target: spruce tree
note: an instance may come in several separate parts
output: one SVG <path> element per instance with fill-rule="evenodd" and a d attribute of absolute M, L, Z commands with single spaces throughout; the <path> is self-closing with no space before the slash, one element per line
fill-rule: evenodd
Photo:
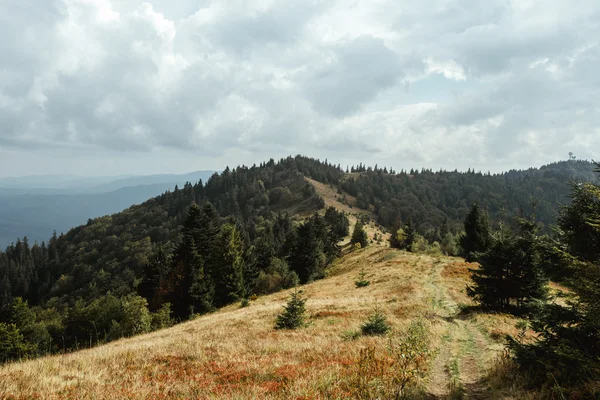
<path fill-rule="evenodd" d="M 305 307 L 306 299 L 301 297 L 302 292 L 295 289 L 290 295 L 290 297 L 286 305 L 285 304 L 282 311 L 276 318 L 275 325 L 275 329 L 296 329 L 301 327 L 304 325 L 304 321 L 306 309 Z"/>
<path fill-rule="evenodd" d="M 592 184 L 572 185 L 572 202 L 561 209 L 559 214 L 557 232 L 559 240 L 551 249 L 555 254 L 550 258 L 559 258 L 568 265 L 571 276 L 567 281 L 572 295 L 568 297 L 568 301 L 548 303 L 534 316 L 532 326 L 539 336 L 535 343 L 523 343 L 513 339 L 510 344 L 512 349 L 516 352 L 517 360 L 529 374 L 532 383 L 545 384 L 554 388 L 563 388 L 562 396 L 573 391 L 569 388 L 576 386 L 583 387 L 579 392 L 582 398 L 597 398 L 599 394 L 585 391 L 587 382 L 598 382 L 600 378 L 600 207 L 600 186 Z M 595 385 L 589 385 L 592 391 Z"/>
<path fill-rule="evenodd" d="M 545 299 L 547 278 L 543 274 L 538 244 L 537 227 L 534 222 L 518 218 L 519 232 L 516 234 L 507 229 L 503 229 L 496 238 L 492 238 L 488 250 L 483 253 L 476 253 L 480 268 L 471 270 L 474 285 L 467 288 L 467 294 L 483 306 L 491 309 L 509 311 L 525 311 L 524 307 L 533 301 Z"/>
<path fill-rule="evenodd" d="M 326 231 L 322 219 L 318 214 L 314 214 L 311 218 L 299 226 L 295 232 L 291 235 L 288 242 L 289 252 L 287 260 L 291 269 L 297 273 L 301 282 L 305 283 L 311 280 L 319 278 L 323 276 L 325 267 L 327 264 L 327 258 L 325 253 L 326 245 L 324 240 L 326 237 Z"/>
<path fill-rule="evenodd" d="M 489 247 L 491 240 L 490 229 L 488 217 L 486 212 L 481 210 L 478 203 L 474 203 L 464 223 L 464 233 L 459 240 L 463 253 L 463 254 L 468 261 L 473 261 L 477 253 L 485 252 Z"/>
<path fill-rule="evenodd" d="M 155 255 L 154 254 L 144 268 L 144 276 L 138 290 L 139 294 L 143 297 L 147 299 L 150 310 L 155 311 L 159 309 L 163 302 L 163 298 L 164 293 L 161 292 L 161 287 L 164 286 L 165 282 L 170 270 L 171 265 L 171 261 L 169 257 L 162 247 L 159 247 Z"/>
<path fill-rule="evenodd" d="M 351 239 L 351 243 L 354 244 L 359 243 L 363 249 L 365 247 L 368 245 L 368 237 L 364 229 L 362 221 L 358 219 L 355 225 Z"/>
<path fill-rule="evenodd" d="M 216 257 L 215 264 L 215 301 L 217 306 L 224 305 L 236 301 L 244 295 L 244 286 L 243 273 L 244 269 L 243 248 L 240 234 L 236 227 L 233 223 L 228 223 L 222 226 L 220 234 L 217 240 L 217 246 L 220 250 L 220 254 Z"/>

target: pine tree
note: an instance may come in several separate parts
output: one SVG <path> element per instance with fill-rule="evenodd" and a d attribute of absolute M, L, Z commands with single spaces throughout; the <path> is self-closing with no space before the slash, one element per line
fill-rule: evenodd
<path fill-rule="evenodd" d="M 412 221 L 409 220 L 407 224 L 404 228 L 405 233 L 406 237 L 405 242 L 405 249 L 412 252 L 413 250 L 413 245 L 415 241 L 416 235 L 416 231 L 413 226 Z"/>
<path fill-rule="evenodd" d="M 314 214 L 311 218 L 299 226 L 290 239 L 288 244 L 289 248 L 288 262 L 291 269 L 298 274 L 299 279 L 303 283 L 322 277 L 324 273 L 324 269 L 327 264 L 327 258 L 325 253 L 326 245 L 325 241 L 327 233 L 322 219 L 318 214 Z"/>
<path fill-rule="evenodd" d="M 217 240 L 217 246 L 220 250 L 220 255 L 216 258 L 215 267 L 215 302 L 218 307 L 236 301 L 244 295 L 244 288 L 243 273 L 244 269 L 243 248 L 240 234 L 235 225 L 230 222 L 222 226 L 220 235 Z"/>
<path fill-rule="evenodd" d="M 144 268 L 144 276 L 138 290 L 139 294 L 147 299 L 151 311 L 154 311 L 160 308 L 163 302 L 161 287 L 163 287 L 170 270 L 171 265 L 171 261 L 169 257 L 162 247 L 159 247 L 156 253 Z"/>
<path fill-rule="evenodd" d="M 307 300 L 301 297 L 302 291 L 295 290 L 291 293 L 287 304 L 283 307 L 283 311 L 276 317 L 275 325 L 275 329 L 296 329 L 302 327 L 304 323 L 306 309 L 305 304 Z"/>
<path fill-rule="evenodd" d="M 355 244 L 359 243 L 362 248 L 366 247 L 368 244 L 368 237 L 364 229 L 362 221 L 360 221 L 360 219 L 356 222 L 351 239 L 351 244 Z"/>
<path fill-rule="evenodd" d="M 486 212 L 481 210 L 478 203 L 474 203 L 464 223 L 465 232 L 461 236 L 459 240 L 465 258 L 469 261 L 473 261 L 477 253 L 485 252 L 489 247 L 491 239 L 489 222 L 488 217 Z"/>
<path fill-rule="evenodd" d="M 563 395 L 572 392 L 571 387 L 578 386 L 582 388 L 579 392 L 582 398 L 596 398 L 599 394 L 586 392 L 586 383 L 600 381 L 600 209 L 600 186 L 589 184 L 573 185 L 571 203 L 562 208 L 558 220 L 558 231 L 560 242 L 551 247 L 555 256 L 570 266 L 571 277 L 568 282 L 572 295 L 565 303 L 555 302 L 546 305 L 534 316 L 532 326 L 538 335 L 538 340 L 530 345 L 513 339 L 509 346 L 515 351 L 517 360 L 528 373 L 532 383 L 547 385 L 554 388 L 563 388 Z"/>
<path fill-rule="evenodd" d="M 525 306 L 533 301 L 545 299 L 547 278 L 543 274 L 538 244 L 537 227 L 534 222 L 518 218 L 519 230 L 518 235 L 504 229 L 498 237 L 492 239 L 489 249 L 483 253 L 476 253 L 480 268 L 471 270 L 474 285 L 467 288 L 467 294 L 484 307 L 499 310 L 508 310 L 523 311 Z"/>

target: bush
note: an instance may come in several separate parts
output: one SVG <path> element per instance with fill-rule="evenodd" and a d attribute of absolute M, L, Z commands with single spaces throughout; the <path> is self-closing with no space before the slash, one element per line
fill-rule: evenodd
<path fill-rule="evenodd" d="M 245 308 L 249 306 L 249 300 L 247 298 L 243 298 L 245 299 L 242 299 L 240 304 L 240 308 Z"/>
<path fill-rule="evenodd" d="M 365 272 L 363 268 L 359 274 L 358 279 L 359 280 L 355 281 L 355 286 L 358 288 L 365 287 L 369 285 L 370 285 L 370 281 L 366 280 L 365 277 L 366 273 Z"/>
<path fill-rule="evenodd" d="M 131 294 L 122 299 L 123 314 L 123 318 L 120 323 L 124 336 L 130 336 L 142 333 L 149 332 L 151 329 L 152 318 L 147 306 L 147 300 L 137 295 Z"/>
<path fill-rule="evenodd" d="M 361 331 L 363 335 L 385 335 L 392 329 L 387 321 L 386 316 L 377 309 L 369 316 L 367 321 L 361 326 Z"/>
<path fill-rule="evenodd" d="M 302 291 L 297 291 L 297 290 L 291 293 L 290 298 L 287 303 L 283 308 L 283 310 L 277 317 L 275 323 L 275 329 L 295 329 L 304 325 L 305 312 L 306 312 L 305 306 L 306 300 L 301 297 Z"/>
<path fill-rule="evenodd" d="M 296 287 L 299 283 L 299 279 L 297 273 L 294 271 L 290 271 L 289 267 L 286 261 L 278 258 L 273 258 L 269 266 L 266 271 L 260 271 L 259 275 L 256 281 L 255 290 L 257 294 L 270 294 L 281 290 Z"/>
<path fill-rule="evenodd" d="M 171 317 L 171 303 L 164 303 L 160 309 L 155 312 L 151 314 L 151 329 L 154 330 L 163 329 L 169 327 L 173 325 L 173 321 Z"/>

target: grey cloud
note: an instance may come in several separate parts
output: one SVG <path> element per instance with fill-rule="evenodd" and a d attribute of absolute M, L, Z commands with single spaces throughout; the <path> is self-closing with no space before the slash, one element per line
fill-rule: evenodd
<path fill-rule="evenodd" d="M 363 161 L 398 160 L 408 166 L 442 160 L 447 163 L 521 165 L 553 160 L 569 146 L 578 154 L 592 154 L 599 134 L 600 62 L 600 6 L 596 0 L 532 2 L 441 0 L 430 3 L 385 0 L 375 3 L 344 1 L 293 1 L 221 2 L 216 0 L 171 2 L 164 0 L 65 0 L 2 2 L 0 8 L 0 69 L 0 151 L 80 149 L 119 154 L 193 154 L 216 159 L 227 154 L 249 154 L 258 159 L 301 153 L 344 158 L 347 153 Z M 461 86 L 438 83 L 457 75 L 443 72 L 444 67 L 460 69 Z"/>
<path fill-rule="evenodd" d="M 339 117 L 351 114 L 357 111 L 362 104 L 372 99 L 381 91 L 394 85 L 402 72 L 398 56 L 379 39 L 364 36 L 355 39 L 349 43 L 332 49 L 335 59 L 331 65 L 325 65 L 316 71 L 310 76 L 305 84 L 305 90 L 316 111 Z"/>

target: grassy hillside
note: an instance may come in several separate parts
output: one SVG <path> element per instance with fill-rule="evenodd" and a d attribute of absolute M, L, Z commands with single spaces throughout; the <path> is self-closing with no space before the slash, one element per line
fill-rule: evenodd
<path fill-rule="evenodd" d="M 277 331 L 273 329 L 274 318 L 288 297 L 288 291 L 258 298 L 246 308 L 232 306 L 171 328 L 74 353 L 6 365 L 0 368 L 0 398 L 76 398 L 80 399 L 149 398 L 311 398 L 388 397 L 402 379 L 399 361 L 391 349 L 403 342 L 402 337 L 410 325 L 420 320 L 427 351 L 420 364 L 425 373 L 423 379 L 416 379 L 415 395 L 442 398 L 464 394 L 472 398 L 509 398 L 500 392 L 489 391 L 490 383 L 486 375 L 502 348 L 499 338 L 508 333 L 515 333 L 515 318 L 503 315 L 461 314 L 459 305 L 469 303 L 463 292 L 467 279 L 469 265 L 457 258 L 415 255 L 375 245 L 345 255 L 333 266 L 330 277 L 303 287 L 310 316 L 308 326 L 296 331 Z M 386 315 L 393 329 L 389 337 L 352 337 L 375 307 Z M 363 267 L 371 284 L 364 288 L 356 288 L 354 282 Z"/>

